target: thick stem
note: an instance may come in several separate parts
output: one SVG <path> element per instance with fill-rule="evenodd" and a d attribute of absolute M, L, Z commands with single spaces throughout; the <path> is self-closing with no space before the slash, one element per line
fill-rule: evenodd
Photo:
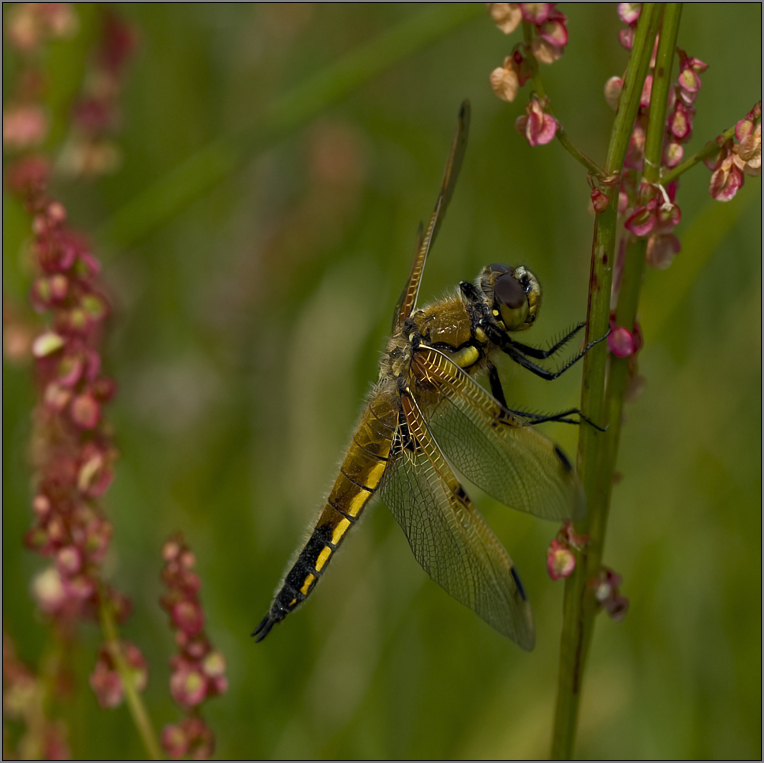
<path fill-rule="evenodd" d="M 596 423 L 608 423 L 608 430 L 602 433 L 592 427 L 582 426 L 579 443 L 578 466 L 587 496 L 589 511 L 587 517 L 575 527 L 578 534 L 589 534 L 589 543 L 581 553 L 573 575 L 566 581 L 561 642 L 559 679 L 551 757 L 558 759 L 571 759 L 573 754 L 585 664 L 592 633 L 597 604 L 593 590 L 588 584 L 600 571 L 612 482 L 612 461 L 617 450 L 620 426 L 613 426 L 614 421 L 620 422 L 621 399 L 607 398 L 605 392 L 608 357 L 603 343 L 594 348 L 585 358 L 581 410 Z M 645 3 L 642 10 L 609 143 L 605 170 L 607 175 L 616 176 L 622 169 L 664 6 L 656 3 Z M 619 184 L 614 183 L 603 187 L 609 202 L 607 208 L 596 216 L 591 266 L 587 335 L 602 336 L 608 329 L 612 279 L 617 233 L 617 208 Z"/>

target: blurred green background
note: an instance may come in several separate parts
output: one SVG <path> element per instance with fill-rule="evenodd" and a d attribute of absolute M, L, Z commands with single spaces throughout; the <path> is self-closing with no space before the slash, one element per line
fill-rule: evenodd
<path fill-rule="evenodd" d="M 55 187 L 74 225 L 94 236 L 115 309 L 104 362 L 121 386 L 110 412 L 121 454 L 115 483 L 105 498 L 116 529 L 107 572 L 136 608 L 122 632 L 144 650 L 152 672 L 145 696 L 157 728 L 179 718 L 166 689 L 173 641 L 158 600 L 161 543 L 171 531 L 181 528 L 197 556 L 209 634 L 226 655 L 231 689 L 203 709 L 217 736 L 219 758 L 537 758 L 549 755 L 563 589 L 546 576 L 545 550 L 558 527 L 507 510 L 473 488 L 472 495 L 517 563 L 534 608 L 537 650 L 526 655 L 445 594 L 419 569 L 397 524 L 381 504 L 370 510 L 310 602 L 256 646 L 249 637 L 330 484 L 377 366 L 397 298 L 408 273 L 416 225 L 431 213 L 461 99 L 473 101 L 472 133 L 460 182 L 425 276 L 422 297 L 434 298 L 492 261 L 531 266 L 545 287 L 545 304 L 531 342 L 542 344 L 585 317 L 593 221 L 584 171 L 556 143 L 532 150 L 513 129 L 528 92 L 508 106 L 491 93 L 487 77 L 520 38 L 499 33 L 481 6 L 226 4 L 113 5 L 136 26 L 140 41 L 123 93 L 122 168 L 92 184 L 61 179 Z M 601 617 L 592 645 L 577 752 L 587 758 L 761 758 L 761 189 L 752 177 L 729 204 L 712 203 L 707 191 L 710 173 L 701 165 L 680 181 L 682 251 L 668 271 L 646 273 L 641 314 L 646 343 L 639 359 L 647 390 L 627 410 L 605 562 L 622 574 L 632 609 L 619 625 Z M 761 94 L 761 5 L 717 3 L 685 6 L 678 45 L 709 64 L 698 101 L 691 152 L 745 115 Z M 33 612 L 28 582 L 43 563 L 20 545 L 30 519 L 26 452 L 32 396 L 29 367 L 3 365 L 3 619 L 22 656 L 33 664 L 45 648 L 47 632 Z M 568 4 L 570 43 L 562 60 L 542 71 L 556 113 L 578 148 L 602 162 L 613 116 L 601 96 L 605 80 L 626 68 L 614 5 Z M 87 685 L 100 634 L 86 626 L 75 659 L 81 689 L 62 711 L 77 757 L 141 757 L 145 754 L 125 710 L 101 711 Z M 80 4 L 80 34 L 51 46 L 49 102 L 59 142 L 97 30 L 97 7 Z M 519 407 L 551 411 L 577 405 L 580 370 L 548 383 L 502 363 L 507 399 Z M 3 290 L 23 301 L 31 280 L 21 255 L 30 223 L 14 201 L 3 196 Z M 577 428 L 551 425 L 547 431 L 573 454 Z M 4 91 L 13 77 L 13 56 L 4 46 Z"/>

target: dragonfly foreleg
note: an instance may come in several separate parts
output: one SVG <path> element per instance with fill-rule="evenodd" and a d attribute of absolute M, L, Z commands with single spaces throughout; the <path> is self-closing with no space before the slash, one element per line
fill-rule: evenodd
<path fill-rule="evenodd" d="M 514 347 L 525 355 L 535 359 L 545 359 L 552 356 L 571 340 L 587 323 L 581 322 L 552 346 L 545 350 L 524 344 L 513 340 Z"/>

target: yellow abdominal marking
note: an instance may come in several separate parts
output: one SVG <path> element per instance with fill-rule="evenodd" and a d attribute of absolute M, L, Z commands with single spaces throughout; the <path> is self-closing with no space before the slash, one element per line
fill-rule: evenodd
<path fill-rule="evenodd" d="M 367 478 L 366 483 L 369 488 L 376 488 L 383 474 L 386 464 L 385 462 L 380 462 L 370 470 Z"/>
<path fill-rule="evenodd" d="M 467 346 L 456 352 L 451 355 L 451 360 L 461 367 L 464 368 L 471 366 L 479 359 L 479 351 L 473 346 Z"/>
<path fill-rule="evenodd" d="M 308 574 L 303 585 L 299 591 L 306 596 L 311 585 L 316 579 L 313 574 Z"/>
<path fill-rule="evenodd" d="M 344 517 L 338 524 L 335 528 L 332 534 L 332 542 L 335 546 L 338 544 L 350 525 L 351 524 L 349 520 Z"/>
<path fill-rule="evenodd" d="M 331 548 L 326 545 L 319 555 L 316 561 L 315 567 L 316 571 L 321 571 L 332 552 Z"/>
<path fill-rule="evenodd" d="M 349 507 L 348 506 L 347 514 L 351 516 L 356 517 L 362 509 L 369 497 L 368 493 L 361 490 L 352 500 Z"/>

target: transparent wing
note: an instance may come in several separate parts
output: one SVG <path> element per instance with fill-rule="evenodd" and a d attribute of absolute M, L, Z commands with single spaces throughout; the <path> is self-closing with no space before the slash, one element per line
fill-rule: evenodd
<path fill-rule="evenodd" d="M 432 403 L 423 407 L 424 416 L 435 438 L 452 464 L 469 479 L 503 504 L 545 519 L 561 521 L 581 518 L 585 513 L 585 498 L 581 484 L 568 459 L 557 445 L 530 424 L 529 420 L 510 413 L 486 390 L 444 354 L 432 348 L 418 348 L 413 357 L 413 368 L 416 375 L 434 387 L 438 394 L 427 396 Z"/>
<path fill-rule="evenodd" d="M 380 495 L 406 534 L 415 557 L 427 573 L 453 597 L 470 608 L 495 629 L 513 640 L 525 650 L 533 649 L 535 639 L 531 612 L 518 576 L 506 551 L 467 496 L 431 436 L 416 404 L 409 396 L 401 397 L 404 418 L 395 437 L 391 461 L 381 482 Z"/>
<path fill-rule="evenodd" d="M 404 322 L 415 308 L 422 275 L 428 253 L 435 239 L 447 207 L 452 196 L 462 163 L 466 147 L 470 118 L 470 104 L 466 99 L 462 104 L 459 112 L 456 131 L 445 170 L 437 202 L 428 227 L 422 238 L 421 227 L 418 233 L 416 253 L 408 281 L 396 308 L 393 323 L 394 328 Z"/>

